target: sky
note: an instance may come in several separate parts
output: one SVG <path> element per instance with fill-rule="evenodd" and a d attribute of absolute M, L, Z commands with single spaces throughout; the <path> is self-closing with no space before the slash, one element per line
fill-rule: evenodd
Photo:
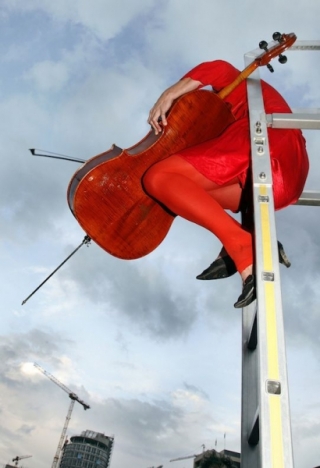
<path fill-rule="evenodd" d="M 110 467 L 147 468 L 153 466 L 192 468 L 192 458 L 172 463 L 171 459 L 200 453 L 205 448 L 240 450 L 241 377 L 241 311 L 232 308 L 241 288 L 239 277 L 205 283 L 194 278 L 213 261 L 221 247 L 212 234 L 178 217 L 161 245 L 147 257 L 132 261 L 117 260 L 95 245 L 84 246 L 22 307 L 21 302 L 81 243 L 85 235 L 70 211 L 66 200 L 67 185 L 80 164 L 31 156 L 29 148 L 43 149 L 85 160 L 110 148 L 113 143 L 125 149 L 141 140 L 148 133 L 147 114 L 162 91 L 199 63 L 216 59 L 228 60 L 240 69 L 244 68 L 244 54 L 257 48 L 261 40 L 271 41 L 273 32 L 295 32 L 300 40 L 319 40 L 320 1 L 315 0 L 293 3 L 288 0 L 271 0 L 266 4 L 248 0 L 134 0 L 1 0 L 0 5 L 0 149 L 1 153 L 0 210 L 1 221 L 0 264 L 1 299 L 0 382 L 0 466 L 17 456 L 33 455 L 20 463 L 25 468 L 51 466 L 69 407 L 68 395 L 32 365 L 36 362 L 92 407 L 86 411 L 76 402 L 67 433 L 69 437 L 88 429 L 116 437 Z M 297 468 L 312 468 L 320 464 L 320 288 L 320 225 L 319 208 L 292 206 L 276 214 L 277 233 L 293 265 L 281 271 L 294 455 Z M 290 51 L 286 66 L 274 61 L 275 74 L 261 68 L 260 75 L 281 92 L 292 108 L 320 108 L 319 68 L 319 51 Z M 306 190 L 320 190 L 319 134 L 314 131 L 304 131 L 311 164 Z"/>

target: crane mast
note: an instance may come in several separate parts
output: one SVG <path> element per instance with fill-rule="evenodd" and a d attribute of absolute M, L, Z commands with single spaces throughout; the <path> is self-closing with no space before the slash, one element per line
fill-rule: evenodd
<path fill-rule="evenodd" d="M 60 456 L 68 425 L 71 418 L 72 413 L 74 405 L 76 401 L 83 406 L 85 411 L 91 407 L 82 400 L 73 392 L 55 377 L 51 374 L 44 370 L 41 366 L 34 362 L 34 366 L 39 370 L 53 382 L 66 392 L 71 400 L 68 411 L 58 445 L 53 461 L 51 468 L 56 468 L 59 461 Z"/>
<path fill-rule="evenodd" d="M 63 429 L 61 434 L 56 452 L 52 463 L 51 468 L 56 468 L 57 464 L 58 464 L 62 448 L 66 433 L 69 422 L 71 418 L 71 416 L 75 402 L 75 400 L 71 399 L 68 411 Z"/>

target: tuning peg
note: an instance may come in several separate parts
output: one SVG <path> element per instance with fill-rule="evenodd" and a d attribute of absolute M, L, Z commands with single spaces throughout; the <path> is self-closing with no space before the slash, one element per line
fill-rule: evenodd
<path fill-rule="evenodd" d="M 273 36 L 273 40 L 280 42 L 282 42 L 282 34 L 278 32 L 274 32 L 272 38 Z"/>
<path fill-rule="evenodd" d="M 266 41 L 262 40 L 261 42 L 260 40 L 259 47 L 259 48 L 264 50 L 266 51 L 268 50 L 267 45 L 268 47 L 268 43 Z"/>
<path fill-rule="evenodd" d="M 285 64 L 287 61 L 287 57 L 281 54 L 280 53 L 278 60 L 281 64 Z"/>
<path fill-rule="evenodd" d="M 268 43 L 266 41 L 262 40 L 259 44 L 259 48 L 265 50 L 265 52 L 268 52 Z M 269 63 L 266 65 L 270 72 L 274 72 L 274 70 L 272 66 Z"/>

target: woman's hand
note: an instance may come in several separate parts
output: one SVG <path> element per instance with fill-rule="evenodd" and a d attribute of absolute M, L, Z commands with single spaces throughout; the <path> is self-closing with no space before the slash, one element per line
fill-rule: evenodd
<path fill-rule="evenodd" d="M 167 121 L 166 116 L 167 113 L 171 107 L 174 100 L 170 94 L 168 90 L 162 94 L 152 108 L 149 113 L 148 123 L 152 126 L 154 130 L 156 135 L 162 131 L 162 127 L 167 125 Z"/>
<path fill-rule="evenodd" d="M 151 125 L 154 130 L 156 135 L 162 131 L 163 127 L 167 125 L 166 114 L 170 109 L 175 99 L 176 99 L 186 93 L 194 90 L 204 85 L 200 81 L 196 81 L 188 77 L 182 79 L 173 85 L 163 92 L 152 108 L 149 113 L 148 123 Z"/>

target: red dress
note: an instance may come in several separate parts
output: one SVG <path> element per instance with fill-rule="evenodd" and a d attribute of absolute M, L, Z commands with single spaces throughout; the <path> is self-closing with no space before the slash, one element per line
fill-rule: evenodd
<path fill-rule="evenodd" d="M 179 154 L 205 176 L 217 184 L 222 185 L 236 177 L 238 178 L 242 187 L 244 187 L 250 167 L 251 153 L 249 122 L 249 114 L 247 97 L 246 82 L 242 82 L 225 100 L 231 104 L 233 114 L 236 119 L 219 137 L 184 150 Z M 308 156 L 306 150 L 305 141 L 300 130 L 294 129 L 278 129 L 268 128 L 268 132 L 273 180 L 273 188 L 275 207 L 277 209 L 283 208 L 297 201 L 301 194 L 307 177 L 309 167 Z M 218 92 L 233 81 L 241 72 L 225 61 L 218 60 L 200 64 L 193 69 L 184 76 L 201 82 L 203 86 L 210 85 Z M 288 105 L 279 93 L 267 83 L 262 80 L 262 89 L 266 113 L 290 113 L 291 111 Z"/>

